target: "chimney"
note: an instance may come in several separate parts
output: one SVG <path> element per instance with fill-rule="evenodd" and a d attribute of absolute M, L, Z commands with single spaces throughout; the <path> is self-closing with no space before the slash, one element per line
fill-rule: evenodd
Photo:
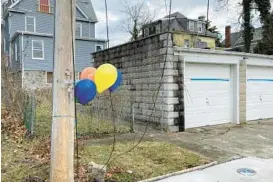
<path fill-rule="evenodd" d="M 231 47 L 231 26 L 226 26 L 225 29 L 225 47 L 227 48 Z"/>

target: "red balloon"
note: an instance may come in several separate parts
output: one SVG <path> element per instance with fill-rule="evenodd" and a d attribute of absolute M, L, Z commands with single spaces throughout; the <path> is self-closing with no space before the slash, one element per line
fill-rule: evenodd
<path fill-rule="evenodd" d="M 81 72 L 80 76 L 80 80 L 87 79 L 94 80 L 94 76 L 88 75 L 90 74 L 94 75 L 96 70 L 96 69 L 92 67 L 88 67 L 86 68 Z M 93 77 L 93 79 L 89 79 L 92 78 Z"/>

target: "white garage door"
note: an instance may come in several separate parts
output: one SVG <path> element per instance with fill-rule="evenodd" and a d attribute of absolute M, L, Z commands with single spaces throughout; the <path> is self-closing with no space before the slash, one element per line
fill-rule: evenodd
<path fill-rule="evenodd" d="M 231 122 L 232 118 L 231 101 L 231 86 L 230 69 L 230 65 L 203 64 L 199 64 L 187 63 L 185 69 L 185 89 L 184 93 L 185 103 L 185 128 L 189 128 L 209 125 L 213 125 L 227 123 Z"/>
<path fill-rule="evenodd" d="M 247 120 L 255 120 L 260 119 L 273 118 L 273 68 L 268 67 L 248 66 L 247 71 Z"/>

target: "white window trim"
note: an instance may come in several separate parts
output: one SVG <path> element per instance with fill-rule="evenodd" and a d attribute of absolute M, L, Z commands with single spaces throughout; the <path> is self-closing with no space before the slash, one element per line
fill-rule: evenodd
<path fill-rule="evenodd" d="M 186 48 L 190 48 L 190 43 L 189 39 L 185 39 L 184 42 L 184 47 Z M 186 46 L 186 42 L 188 42 L 188 46 Z"/>
<path fill-rule="evenodd" d="M 42 40 L 32 40 L 32 59 L 43 60 L 44 60 L 44 41 Z M 33 55 L 33 49 L 34 51 L 33 47 L 33 43 L 34 41 L 38 42 L 42 42 L 42 46 L 43 56 L 42 58 L 34 58 Z"/>
<path fill-rule="evenodd" d="M 203 31 L 203 24 L 200 22 L 198 22 L 197 25 L 198 33 L 202 33 Z M 201 31 L 199 31 L 199 29 L 201 26 Z"/>
<path fill-rule="evenodd" d="M 25 19 L 25 31 L 30 32 L 28 31 L 27 30 L 27 18 L 33 18 L 34 24 L 34 33 L 36 33 L 36 17 L 32 16 L 26 16 Z"/>
<path fill-rule="evenodd" d="M 160 24 L 157 24 L 156 27 L 156 33 L 160 33 Z"/>
<path fill-rule="evenodd" d="M 95 52 L 97 52 L 97 48 L 96 50 L 97 46 L 98 46 L 102 47 L 101 48 L 102 51 L 104 49 L 103 45 L 96 44 L 95 47 Z"/>
<path fill-rule="evenodd" d="M 80 7 L 76 4 L 76 8 L 82 13 L 83 16 L 84 14 L 85 18 L 90 19 L 88 17 Z"/>
<path fill-rule="evenodd" d="M 80 37 L 82 37 L 82 23 L 78 22 L 76 22 L 76 29 L 78 24 L 80 25 Z"/>
<path fill-rule="evenodd" d="M 195 22 L 190 20 L 189 23 L 189 31 L 194 31 L 194 26 Z M 191 25 L 190 27 L 191 23 L 193 25 L 193 29 L 191 29 Z"/>
<path fill-rule="evenodd" d="M 50 4 L 51 6 L 50 1 L 52 0 L 48 0 L 48 4 L 49 12 L 47 13 L 52 13 L 51 11 L 51 7 Z M 40 1 L 41 2 L 40 0 L 39 0 L 39 11 L 41 11 L 40 7 L 41 8 L 40 4 L 41 5 Z"/>
<path fill-rule="evenodd" d="M 18 50 L 17 43 L 15 43 L 14 46 L 15 46 L 14 49 L 15 55 L 14 53 L 15 57 L 15 60 L 17 63 L 18 59 Z"/>

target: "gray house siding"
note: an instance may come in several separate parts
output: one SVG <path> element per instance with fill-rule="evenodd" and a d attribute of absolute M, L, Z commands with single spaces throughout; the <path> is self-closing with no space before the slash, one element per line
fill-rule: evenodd
<path fill-rule="evenodd" d="M 23 57 L 24 63 L 24 70 L 38 70 L 52 72 L 53 68 L 53 46 L 54 42 L 52 37 L 45 37 L 24 35 L 24 53 Z M 90 56 L 92 52 L 95 52 L 95 46 L 97 45 L 101 45 L 105 46 L 103 42 L 92 41 L 88 40 L 78 40 L 80 39 L 76 40 L 75 50 L 76 70 L 78 72 L 82 71 L 85 67 L 92 66 L 91 61 L 91 56 Z M 43 40 L 44 42 L 44 60 L 34 59 L 32 59 L 32 40 Z"/>
<path fill-rule="evenodd" d="M 54 16 L 50 14 L 35 12 L 30 12 L 32 13 L 27 13 L 26 16 L 31 16 L 35 17 L 36 21 L 36 32 L 39 33 L 53 34 L 54 32 Z"/>
<path fill-rule="evenodd" d="M 29 10 L 25 12 L 24 16 L 22 16 L 22 13 L 12 13 L 12 24 L 11 35 L 13 35 L 17 30 L 24 31 L 25 31 L 25 17 L 27 16 L 31 16 L 35 17 L 36 21 L 36 32 L 39 33 L 53 34 L 54 32 L 54 15 L 52 14 L 43 13 L 37 12 L 37 2 L 32 0 L 22 0 L 22 1 L 18 3 L 15 7 L 16 9 L 25 10 Z M 91 33 L 92 36 L 94 31 L 95 33 L 95 28 L 94 26 L 90 26 L 92 30 L 89 30 L 89 23 L 90 22 L 76 21 L 82 23 L 82 33 L 83 37 L 89 37 L 89 32 L 90 31 Z M 76 7 L 76 16 L 80 18 L 85 18 L 79 11 Z M 54 1 L 50 1 L 51 5 L 55 4 L 54 3 Z"/>
<path fill-rule="evenodd" d="M 13 40 L 12 45 L 11 43 L 11 48 L 13 53 L 11 58 L 12 70 L 12 71 L 16 71 L 15 72 L 20 70 L 21 68 L 21 45 L 20 36 L 17 36 L 17 38 Z M 17 60 L 15 59 L 16 57 L 17 54 Z M 15 48 L 16 46 L 17 48 L 17 49 Z"/>
<path fill-rule="evenodd" d="M 20 13 L 10 12 L 10 37 L 11 37 L 18 31 L 25 31 L 25 14 Z"/>
<path fill-rule="evenodd" d="M 94 42 L 82 40 L 77 40 L 76 43 L 76 53 L 75 57 L 76 61 L 76 70 L 77 72 L 81 72 L 84 68 L 91 66 L 93 66 L 93 64 L 91 58 L 91 53 L 95 52 L 95 46 L 98 45 L 103 45 L 105 44 L 101 43 L 94 41 Z"/>
<path fill-rule="evenodd" d="M 80 11 L 76 8 L 76 17 L 79 18 L 85 18 Z"/>
<path fill-rule="evenodd" d="M 5 21 L 5 23 L 4 32 L 1 33 L 4 33 L 5 43 L 6 41 L 5 45 L 5 49 L 4 52 L 8 53 L 9 51 L 9 40 L 10 42 L 9 33 L 9 29 L 8 31 L 9 24 L 8 17 Z"/>
<path fill-rule="evenodd" d="M 54 12 L 51 10 L 52 14 L 44 13 L 37 11 L 37 0 L 20 0 L 8 13 L 4 20 L 5 21 L 3 37 L 5 38 L 6 46 L 6 53 L 9 57 L 9 66 L 13 72 L 22 71 L 22 77 L 23 87 L 33 89 L 51 86 L 47 79 L 47 72 L 53 72 L 54 42 Z M 88 17 L 87 19 L 77 8 L 76 11 L 76 21 L 82 24 L 82 37 L 76 37 L 75 47 L 75 51 L 76 73 L 80 72 L 85 68 L 89 66 L 93 66 L 93 59 L 91 59 L 91 53 L 95 52 L 97 44 L 105 47 L 105 41 L 95 39 L 95 23 L 98 22 L 90 1 L 89 5 L 87 0 L 77 0 L 78 7 L 80 4 L 88 4 L 85 6 L 81 6 L 81 8 Z M 32 40 L 38 40 L 43 41 L 43 59 L 32 59 Z M 26 16 L 34 17 L 35 21 L 35 32 L 26 32 Z M 50 5 L 54 8 L 55 0 L 50 0 Z M 15 54 L 17 55 L 17 59 L 15 59 Z"/>
<path fill-rule="evenodd" d="M 51 37 L 45 37 L 29 35 L 24 35 L 23 39 L 24 41 L 24 59 L 23 57 L 24 63 L 24 70 L 35 70 L 52 71 L 53 69 L 53 38 Z M 32 41 L 34 40 L 40 40 L 44 41 L 44 59 L 42 60 L 36 59 L 32 59 Z"/>
<path fill-rule="evenodd" d="M 93 23 L 89 23 L 90 29 L 89 30 L 90 34 L 90 38 L 95 38 L 95 24 Z"/>

